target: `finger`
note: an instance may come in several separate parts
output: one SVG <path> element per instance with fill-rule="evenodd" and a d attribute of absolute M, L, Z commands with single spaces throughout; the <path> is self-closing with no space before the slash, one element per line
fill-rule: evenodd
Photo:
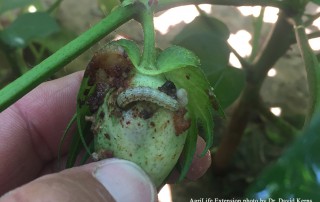
<path fill-rule="evenodd" d="M 82 202 L 93 201 L 97 202 L 122 201 L 133 201 L 148 202 L 156 201 L 156 192 L 154 187 L 147 175 L 135 164 L 128 161 L 116 159 L 111 159 L 100 162 L 93 163 L 80 167 L 69 169 L 59 173 L 44 176 L 19 188 L 10 192 L 1 198 L 0 202 L 27 201 L 25 202 L 55 201 Z"/>
<path fill-rule="evenodd" d="M 196 180 L 203 176 L 205 173 L 209 168 L 211 164 L 211 152 L 207 151 L 205 155 L 201 156 L 202 153 L 205 148 L 206 144 L 206 143 L 202 137 L 198 136 L 197 141 L 195 154 L 194 154 L 192 162 L 188 172 L 186 176 L 187 179 L 192 180 Z M 178 180 L 180 175 L 179 170 L 175 168 L 172 172 L 168 180 L 168 183 L 174 183 Z M 183 157 L 184 156 L 180 157 L 180 161 L 183 161 Z"/>
<path fill-rule="evenodd" d="M 206 141 L 205 143 L 204 139 L 199 136 L 198 135 L 196 151 L 193 158 L 191 166 L 187 174 L 187 178 L 191 180 L 196 180 L 198 179 L 205 174 L 205 173 L 209 168 L 211 164 L 211 152 L 208 150 L 204 156 L 201 156 L 202 153 L 206 146 Z"/>
<path fill-rule="evenodd" d="M 2 159 L 2 164 L 0 167 L 0 194 L 6 191 L 33 179 L 37 177 L 46 162 L 50 161 L 57 156 L 57 152 L 59 141 L 68 122 L 75 111 L 76 103 L 76 96 L 82 76 L 82 71 L 56 80 L 47 82 L 36 88 L 0 114 L 0 121 L 1 125 L 0 130 L 0 159 Z"/>

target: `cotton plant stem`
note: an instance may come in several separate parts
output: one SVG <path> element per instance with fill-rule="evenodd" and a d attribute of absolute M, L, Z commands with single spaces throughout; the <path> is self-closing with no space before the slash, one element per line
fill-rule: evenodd
<path fill-rule="evenodd" d="M 312 25 L 312 24 L 316 19 L 320 17 L 320 12 L 317 13 L 311 16 L 303 23 L 305 27 Z"/>
<path fill-rule="evenodd" d="M 224 130 L 222 139 L 216 152 L 213 158 L 213 167 L 216 173 L 223 173 L 228 166 L 230 161 L 239 145 L 243 134 L 249 120 L 252 110 L 252 108 L 255 102 L 254 100 L 250 100 L 247 98 L 253 98 L 259 96 L 252 94 L 258 92 L 256 88 L 250 84 L 247 84 L 244 89 L 240 98 L 235 107 L 228 124 Z"/>
<path fill-rule="evenodd" d="M 251 54 L 249 58 L 249 61 L 252 62 L 256 57 L 257 53 L 259 49 L 260 40 L 262 28 L 264 22 L 263 21 L 265 10 L 265 8 L 261 8 L 261 10 L 259 16 L 257 18 L 253 17 L 253 28 L 252 50 Z"/>
<path fill-rule="evenodd" d="M 57 0 L 48 8 L 47 12 L 50 13 L 52 13 L 54 11 L 59 7 L 63 0 Z"/>
<path fill-rule="evenodd" d="M 309 34 L 307 34 L 307 38 L 310 39 L 312 39 L 320 37 L 320 31 L 316 31 L 314 32 L 313 32 Z"/>
<path fill-rule="evenodd" d="M 294 38 L 293 26 L 287 21 L 287 17 L 282 11 L 279 15 L 279 18 L 275 25 L 272 33 L 268 39 L 264 47 L 263 51 L 257 54 L 257 56 L 253 62 L 252 74 L 248 76 L 250 76 L 249 80 L 259 86 L 261 86 L 265 79 L 269 70 L 273 67 L 279 58 L 284 55 L 292 44 L 292 41 Z"/>
<path fill-rule="evenodd" d="M 242 93 L 233 111 L 229 122 L 223 134 L 221 142 L 217 151 L 215 154 L 213 164 L 214 168 L 217 173 L 221 173 L 228 167 L 229 163 L 240 143 L 246 127 L 253 112 L 258 108 L 260 100 L 260 89 L 269 69 L 271 69 L 278 59 L 283 56 L 290 46 L 292 41 L 289 33 L 292 33 L 292 25 L 286 21 L 286 16 L 280 14 L 278 20 L 273 29 L 270 36 L 266 42 L 263 50 L 260 52 L 250 68 L 246 69 L 246 84 Z"/>
<path fill-rule="evenodd" d="M 155 39 L 155 35 L 153 17 L 153 11 L 151 8 L 147 8 L 141 13 L 140 18 L 142 24 L 144 36 L 144 44 L 142 58 L 140 63 L 140 67 L 144 68 L 142 69 L 152 70 L 156 69 L 156 64 L 155 66 L 156 60 L 156 56 Z"/>
<path fill-rule="evenodd" d="M 22 68 L 20 66 L 20 62 L 18 62 L 17 58 L 17 54 L 13 51 L 8 51 L 3 53 L 5 54 L 7 59 L 10 64 L 11 68 L 15 78 L 19 77 L 20 76 L 24 73 Z"/>
<path fill-rule="evenodd" d="M 228 46 L 230 50 L 236 57 L 239 61 L 241 65 L 244 70 L 251 68 L 252 64 L 249 62 L 238 53 L 229 43 Z"/>
<path fill-rule="evenodd" d="M 13 82 L 8 85 L 0 91 L 0 112 L 2 111 L 13 103 L 18 99 L 51 76 L 55 72 L 70 62 L 87 49 L 108 34 L 124 23 L 133 18 L 133 16 L 141 10 L 142 6 L 141 4 L 134 4 L 127 6 L 123 7 L 119 7 L 112 12 L 104 19 L 87 31 L 69 43 L 49 57 L 45 60 L 17 79 Z"/>

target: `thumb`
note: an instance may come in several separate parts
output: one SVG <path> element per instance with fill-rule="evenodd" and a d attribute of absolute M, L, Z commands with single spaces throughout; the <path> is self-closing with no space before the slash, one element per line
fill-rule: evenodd
<path fill-rule="evenodd" d="M 156 193 L 156 189 L 142 169 L 132 162 L 118 159 L 110 159 L 89 164 L 79 167 L 73 168 L 54 174 L 46 175 L 8 193 L 1 198 L 0 197 L 0 202 L 24 201 L 29 202 L 51 201 L 72 202 L 93 201 L 97 202 L 122 201 L 156 201 L 157 197 Z"/>

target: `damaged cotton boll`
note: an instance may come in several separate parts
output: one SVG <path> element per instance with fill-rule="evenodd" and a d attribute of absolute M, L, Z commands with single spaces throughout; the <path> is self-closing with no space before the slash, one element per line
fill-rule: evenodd
<path fill-rule="evenodd" d="M 131 105 L 124 109 L 120 109 L 118 116 L 113 116 L 113 111 L 119 110 L 117 105 L 108 104 L 108 100 L 114 99 L 110 94 L 107 94 L 104 104 L 100 107 L 98 113 L 102 111 L 106 114 L 103 119 L 99 119 L 94 123 L 92 128 L 96 129 L 94 142 L 95 148 L 95 159 L 103 159 L 107 154 L 111 154 L 115 157 L 129 160 L 134 162 L 143 168 L 157 186 L 160 186 L 163 181 L 171 171 L 177 162 L 184 145 L 187 133 L 187 127 L 181 129 L 182 121 L 184 114 L 179 113 L 178 118 L 174 115 L 176 113 L 150 101 L 146 101 L 136 100 L 135 104 Z M 178 136 L 176 128 L 180 128 Z M 104 135 L 108 133 L 108 138 Z M 148 116 L 144 115 L 148 112 Z"/>
<path fill-rule="evenodd" d="M 213 126 L 212 113 L 209 97 L 216 98 L 207 94 L 210 86 L 198 66 L 199 60 L 193 53 L 183 48 L 175 46 L 160 52 L 157 61 L 157 68 L 151 69 L 140 66 L 141 60 L 141 53 L 138 46 L 134 42 L 127 40 L 109 42 L 103 49 L 94 54 L 86 69 L 77 99 L 77 113 L 73 120 L 77 121 L 78 127 L 77 136 L 73 137 L 72 155 L 68 156 L 67 168 L 74 165 L 81 149 L 81 143 L 91 157 L 95 160 L 100 160 L 112 157 L 128 160 L 137 164 L 145 171 L 156 186 L 161 187 L 174 167 L 178 164 L 181 169 L 181 180 L 185 177 L 192 162 L 196 145 L 195 141 L 200 126 L 207 141 L 206 150 L 212 145 L 212 130 Z M 175 59 L 183 63 L 177 63 L 171 59 L 174 52 L 179 59 Z M 184 150 L 185 162 L 177 161 Z M 198 84 L 200 88 L 193 88 Z M 181 67 L 176 64 L 185 65 Z"/>
<path fill-rule="evenodd" d="M 185 115 L 187 112 L 186 105 L 179 103 L 176 87 L 173 82 L 166 80 L 165 75 L 151 76 L 145 75 L 138 72 L 133 68 L 126 52 L 113 44 L 103 49 L 102 53 L 96 53 L 94 57 L 89 64 L 85 75 L 89 75 L 89 83 L 93 86 L 90 90 L 91 94 L 87 98 L 86 102 L 89 106 L 93 114 L 90 116 L 86 116 L 85 120 L 91 123 L 91 131 L 93 135 L 93 140 L 94 150 L 92 153 L 92 158 L 98 160 L 113 157 L 129 160 L 134 162 L 143 168 L 157 186 L 161 185 L 178 161 L 184 146 L 187 135 L 187 130 L 190 126 L 190 120 L 186 120 Z M 181 98 L 187 95 L 185 93 L 179 93 Z"/>

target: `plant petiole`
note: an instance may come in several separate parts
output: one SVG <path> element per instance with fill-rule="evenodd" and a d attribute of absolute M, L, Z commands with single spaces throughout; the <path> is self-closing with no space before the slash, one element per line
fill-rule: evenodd
<path fill-rule="evenodd" d="M 144 44 L 142 57 L 139 65 L 139 69 L 146 70 L 153 70 L 157 69 L 155 63 L 156 65 L 156 56 L 155 39 L 155 35 L 153 17 L 153 9 L 149 8 L 145 8 L 144 10 L 139 17 L 143 28 L 144 38 Z"/>

